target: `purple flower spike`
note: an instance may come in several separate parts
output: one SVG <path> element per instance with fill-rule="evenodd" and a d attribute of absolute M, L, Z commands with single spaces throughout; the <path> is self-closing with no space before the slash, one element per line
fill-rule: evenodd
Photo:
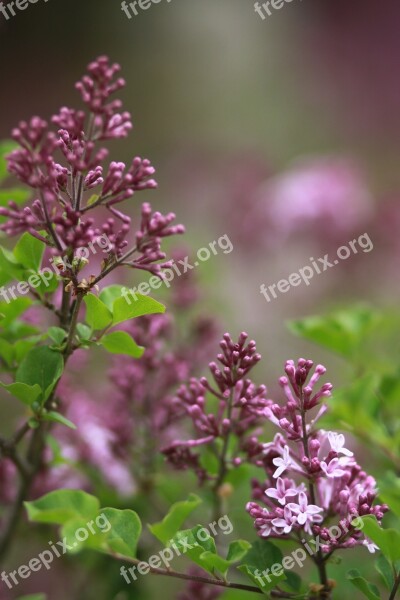
<path fill-rule="evenodd" d="M 103 165 L 109 151 L 98 143 L 113 138 L 125 138 L 132 128 L 130 113 L 123 111 L 121 101 L 110 97 L 126 84 L 118 75 L 121 66 L 111 63 L 107 57 L 102 56 L 88 65 L 87 74 L 76 84 L 89 113 L 64 106 L 50 120 L 56 131 L 50 131 L 47 121 L 35 116 L 28 122 L 23 121 L 11 133 L 20 146 L 7 157 L 9 172 L 33 190 L 34 200 L 30 206 L 22 207 L 11 201 L 7 208 L 1 207 L 0 214 L 8 220 L 0 225 L 0 230 L 12 236 L 27 232 L 46 244 L 54 255 L 76 256 L 76 251 L 91 244 L 101 235 L 109 235 L 109 247 L 101 264 L 102 272 L 80 282 L 78 276 L 80 265 L 68 271 L 68 289 L 76 294 L 79 289 L 88 291 L 115 268 L 123 264 L 161 276 L 171 263 L 161 249 L 162 238 L 184 233 L 184 226 L 173 224 L 175 217 L 174 213 L 163 214 L 152 211 L 150 204 L 143 203 L 140 228 L 136 232 L 130 228 L 131 217 L 120 210 L 119 205 L 137 193 L 156 188 L 155 170 L 149 159 L 135 156 L 128 167 L 121 161 L 111 161 L 109 166 Z M 113 219 L 98 223 L 96 218 L 87 218 L 86 213 L 100 207 L 106 207 L 122 224 L 118 229 Z"/>

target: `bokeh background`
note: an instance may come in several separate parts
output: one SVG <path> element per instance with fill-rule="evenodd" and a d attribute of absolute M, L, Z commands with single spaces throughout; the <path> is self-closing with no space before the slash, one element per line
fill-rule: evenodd
<path fill-rule="evenodd" d="M 103 53 L 122 65 L 127 86 L 122 95 L 126 109 L 133 113 L 134 130 L 127 140 L 114 143 L 114 158 L 127 162 L 135 153 L 149 157 L 157 168 L 158 190 L 149 192 L 147 197 L 159 210 L 176 212 L 179 221 L 186 225 L 185 245 L 193 253 L 226 233 L 234 246 L 233 253 L 216 255 L 197 269 L 203 287 L 202 310 L 216 314 L 222 331 L 247 331 L 257 342 L 264 359 L 258 378 L 275 382 L 286 359 L 316 351 L 314 346 L 293 337 L 284 324 L 287 320 L 325 311 L 355 301 L 380 306 L 395 305 L 399 288 L 400 171 L 399 166 L 400 119 L 400 3 L 396 0 L 295 0 L 263 21 L 254 11 L 252 0 L 163 0 L 130 20 L 123 14 L 118 0 L 40 0 L 8 21 L 0 14 L 1 100 L 0 139 L 9 138 L 11 127 L 34 114 L 47 118 L 62 105 L 79 105 L 79 96 L 73 86 L 90 60 Z M 310 286 L 301 285 L 269 303 L 260 295 L 260 284 L 273 284 L 309 263 L 309 259 L 330 253 L 366 231 L 374 244 L 373 251 L 356 255 L 312 280 Z M 340 378 L 340 361 L 321 350 L 318 357 Z"/>
<path fill-rule="evenodd" d="M 209 299 L 222 305 L 225 326 L 264 332 L 260 342 L 269 353 L 275 368 L 283 362 L 279 347 L 288 345 L 282 319 L 309 313 L 323 297 L 328 303 L 354 296 L 366 298 L 388 297 L 397 281 L 394 269 L 398 256 L 396 222 L 399 218 L 396 202 L 400 185 L 398 163 L 400 80 L 398 76 L 400 8 L 396 0 L 387 0 L 381 5 L 371 0 L 295 0 L 263 21 L 255 12 L 251 0 L 183 1 L 162 2 L 128 20 L 118 2 L 42 0 L 9 20 L 0 19 L 3 92 L 3 109 L 0 115 L 0 136 L 5 139 L 16 122 L 35 113 L 48 117 L 61 105 L 80 102 L 73 85 L 89 60 L 104 52 L 121 64 L 128 84 L 124 94 L 125 106 L 134 114 L 134 134 L 114 148 L 121 160 L 128 160 L 133 153 L 149 156 L 157 168 L 159 188 L 150 198 L 157 207 L 175 211 L 187 228 L 186 240 L 194 251 L 227 232 L 236 249 L 232 254 L 214 259 L 202 266 L 202 275 L 216 278 L 210 282 Z M 309 288 L 302 286 L 268 304 L 258 291 L 261 283 L 273 284 L 309 262 L 309 256 L 322 256 L 367 230 L 375 246 L 374 252 L 351 258 L 336 269 L 315 278 Z M 306 191 L 290 196 L 285 176 L 292 176 L 295 163 L 304 161 L 296 177 L 308 176 Z M 276 192 L 263 185 L 275 177 L 281 178 Z"/>

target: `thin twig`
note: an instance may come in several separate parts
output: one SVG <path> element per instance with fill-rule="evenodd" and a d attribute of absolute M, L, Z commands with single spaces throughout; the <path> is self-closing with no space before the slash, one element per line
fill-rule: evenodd
<path fill-rule="evenodd" d="M 388 600 L 394 600 L 396 596 L 396 594 L 399 588 L 400 584 L 400 573 L 399 571 L 395 580 L 394 585 L 392 589 L 389 597 Z"/>
<path fill-rule="evenodd" d="M 53 312 L 56 316 L 61 317 L 61 312 L 50 302 L 44 298 L 41 297 L 35 290 L 31 288 L 30 292 L 34 298 L 35 298 L 46 308 Z"/>

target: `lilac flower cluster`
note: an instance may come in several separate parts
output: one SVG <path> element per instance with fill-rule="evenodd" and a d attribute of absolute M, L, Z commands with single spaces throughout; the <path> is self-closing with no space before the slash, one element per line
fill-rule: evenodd
<path fill-rule="evenodd" d="M 9 172 L 34 191 L 35 196 L 30 206 L 21 207 L 10 201 L 8 208 L 0 208 L 0 215 L 8 219 L 0 228 L 10 236 L 27 232 L 46 243 L 55 255 L 65 254 L 72 257 L 78 248 L 86 246 L 105 233 L 112 237 L 112 246 L 103 264 L 105 275 L 120 263 L 161 275 L 163 268 L 169 266 L 161 249 L 161 239 L 167 236 L 183 233 L 183 225 L 171 225 L 176 216 L 172 213 L 165 215 L 152 211 L 150 204 L 143 203 L 140 228 L 133 236 L 137 242 L 129 251 L 127 238 L 131 228 L 131 218 L 115 207 L 138 192 L 158 187 L 154 177 L 155 170 L 148 159 L 136 156 L 128 167 L 122 162 L 113 161 L 107 166 L 103 165 L 109 153 L 100 143 L 108 140 L 125 138 L 132 127 L 130 113 L 122 111 L 122 102 L 117 99 L 112 100 L 111 96 L 125 85 L 125 80 L 117 76 L 121 66 L 111 63 L 104 55 L 88 65 L 88 72 L 76 85 L 89 112 L 63 107 L 51 120 L 57 131 L 52 131 L 48 123 L 39 117 L 34 117 L 28 122 L 23 121 L 12 132 L 12 137 L 20 146 L 7 156 Z M 105 223 L 96 224 L 95 219 L 84 215 L 101 205 L 113 214 Z"/>
<path fill-rule="evenodd" d="M 227 332 L 220 343 L 221 352 L 217 357 L 218 362 L 210 362 L 209 367 L 214 381 L 211 383 L 204 377 L 200 379 L 192 378 L 189 384 L 181 387 L 174 399 L 172 405 L 176 420 L 188 416 L 191 420 L 197 435 L 188 441 L 176 440 L 162 451 L 168 461 L 178 469 L 194 469 L 200 481 L 213 478 L 201 467 L 199 450 L 202 446 L 210 445 L 216 448 L 218 444 L 222 447 L 220 457 L 222 465 L 238 466 L 241 464 L 240 447 L 245 435 L 259 423 L 261 418 L 266 418 L 270 401 L 266 399 L 266 386 L 256 386 L 247 376 L 251 369 L 260 361 L 261 357 L 256 350 L 256 345 L 254 341 L 247 342 L 247 333 L 241 333 L 236 344 Z M 231 435 L 238 439 L 237 452 L 231 459 L 226 454 Z M 217 408 L 215 412 L 209 412 L 206 396 L 208 391 L 217 401 Z"/>
<path fill-rule="evenodd" d="M 247 510 L 253 519 L 255 527 L 260 537 L 300 537 L 304 534 L 320 536 L 322 551 L 328 553 L 340 548 L 350 548 L 356 545 L 366 545 L 371 552 L 377 548 L 352 523 L 356 517 L 372 514 L 380 522 L 388 508 L 386 505 L 374 505 L 377 492 L 375 479 L 364 472 L 355 460 L 352 451 L 346 448 L 344 434 L 315 429 L 315 424 L 328 408 L 321 400 L 331 395 L 332 384 L 326 383 L 315 392 L 314 387 L 326 370 L 322 365 L 317 365 L 312 375 L 313 362 L 300 358 L 296 366 L 293 361 L 287 361 L 285 368 L 286 375 L 279 380 L 287 401 L 283 406 L 271 403 L 266 412 L 268 419 L 281 430 L 269 444 L 254 443 L 253 461 L 264 469 L 268 478 L 263 483 L 253 482 L 253 498 L 263 504 L 248 502 Z M 333 539 L 327 526 L 328 519 L 340 518 L 337 524 L 339 535 Z M 317 414 L 308 422 L 308 413 L 317 408 Z"/>

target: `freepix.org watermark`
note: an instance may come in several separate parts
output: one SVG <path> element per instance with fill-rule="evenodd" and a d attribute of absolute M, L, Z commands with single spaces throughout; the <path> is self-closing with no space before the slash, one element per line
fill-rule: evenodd
<path fill-rule="evenodd" d="M 171 262 L 171 268 L 164 269 L 162 277 L 152 276 L 148 282 L 142 282 L 139 286 L 129 289 L 125 287 L 122 289 L 121 294 L 128 304 L 132 304 L 132 300 L 137 302 L 137 292 L 141 295 L 149 295 L 152 290 L 158 290 L 163 284 L 169 288 L 172 282 L 175 278 L 180 276 L 199 266 L 200 262 L 205 262 L 209 260 L 212 255 L 217 255 L 219 249 L 225 254 L 230 254 L 233 250 L 233 245 L 228 235 L 225 234 L 205 247 L 199 249 L 196 255 L 197 259 L 192 265 L 188 256 L 181 260 Z"/>
<path fill-rule="evenodd" d="M 50 284 L 50 281 L 62 271 L 69 269 L 73 270 L 73 262 L 87 260 L 91 253 L 98 254 L 95 245 L 105 253 L 109 252 L 112 246 L 107 234 L 103 234 L 98 237 L 86 247 L 82 247 L 77 249 L 74 254 L 74 259 L 70 260 L 67 256 L 54 258 L 49 261 L 53 271 L 49 268 L 44 268 L 33 274 L 25 281 L 21 281 L 14 285 L 6 287 L 0 287 L 0 297 L 8 303 L 17 299 L 17 296 L 22 296 L 28 294 L 31 290 L 39 287 L 43 283 L 47 288 Z"/>
<path fill-rule="evenodd" d="M 277 298 L 277 292 L 284 294 L 288 292 L 293 287 L 297 287 L 303 283 L 309 286 L 311 280 L 316 273 L 318 275 L 337 265 L 342 261 L 347 260 L 352 254 L 358 254 L 358 250 L 361 249 L 363 253 L 369 253 L 374 247 L 372 241 L 366 232 L 357 238 L 342 246 L 337 249 L 336 258 L 331 260 L 328 254 L 315 260 L 312 256 L 309 260 L 312 266 L 306 265 L 297 272 L 291 273 L 287 279 L 282 279 L 277 283 L 272 284 L 268 286 L 264 283 L 260 285 L 260 292 L 265 298 L 267 302 Z"/>
<path fill-rule="evenodd" d="M 151 8 L 152 4 L 159 4 L 162 0 L 135 0 L 131 2 L 127 2 L 124 0 L 121 4 L 121 9 L 126 15 L 130 20 L 134 14 L 136 17 L 139 13 L 138 9 L 145 11 Z M 171 0 L 165 0 L 170 4 Z"/>
<path fill-rule="evenodd" d="M 74 534 L 76 541 L 69 545 L 66 536 L 55 544 L 51 541 L 47 542 L 51 549 L 47 549 L 30 559 L 27 565 L 22 565 L 17 569 L 7 574 L 4 570 L 1 574 L 1 580 L 5 583 L 10 590 L 21 582 L 17 579 L 24 580 L 29 578 L 33 572 L 39 572 L 44 566 L 47 571 L 55 558 L 60 558 L 79 544 L 87 540 L 90 534 L 95 535 L 99 533 L 107 533 L 111 528 L 111 524 L 103 512 L 94 519 L 90 521 L 83 527 L 78 528 Z"/>
<path fill-rule="evenodd" d="M 272 11 L 280 10 L 286 3 L 290 3 L 294 0 L 268 0 L 262 3 L 258 2 L 255 2 L 254 5 L 255 12 L 259 15 L 262 20 L 265 20 L 269 16 L 273 15 Z"/>
<path fill-rule="evenodd" d="M 172 560 L 176 557 L 183 555 L 190 550 L 211 538 L 211 533 L 216 537 L 220 531 L 225 535 L 231 534 L 233 530 L 233 526 L 228 516 L 224 515 L 217 520 L 211 523 L 207 527 L 202 527 L 192 530 L 194 539 L 187 537 L 181 537 L 178 542 L 171 539 L 167 547 L 158 553 L 153 555 L 146 561 L 140 562 L 127 570 L 125 566 L 121 566 L 120 573 L 128 584 L 137 581 L 137 575 L 147 575 L 153 569 L 157 569 L 163 566 L 168 570 Z"/>
<path fill-rule="evenodd" d="M 25 11 L 31 4 L 35 4 L 40 0 L 17 0 L 6 3 L 6 6 L 2 0 L 0 3 L 0 13 L 4 16 L 6 20 L 9 20 L 12 16 L 16 16 L 16 9 L 20 11 Z M 49 0 L 42 0 L 47 3 Z"/>

